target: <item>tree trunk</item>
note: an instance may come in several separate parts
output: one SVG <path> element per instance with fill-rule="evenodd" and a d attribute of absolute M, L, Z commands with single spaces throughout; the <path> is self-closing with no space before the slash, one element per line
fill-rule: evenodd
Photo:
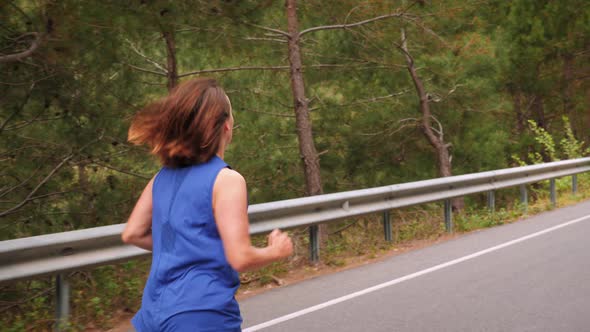
<path fill-rule="evenodd" d="M 542 95 L 538 94 L 535 94 L 531 97 L 533 98 L 531 107 L 532 107 L 533 116 L 535 121 L 539 127 L 545 129 L 543 130 L 547 130 L 547 125 L 545 117 L 544 108 L 544 104 Z"/>
<path fill-rule="evenodd" d="M 299 44 L 300 38 L 297 15 L 296 0 L 286 0 L 286 7 L 288 23 L 288 50 L 290 66 L 290 75 L 296 121 L 296 127 L 299 146 L 300 157 L 302 160 L 305 178 L 305 196 L 311 196 L 323 193 L 321 179 L 319 157 L 313 140 L 312 125 L 308 105 L 308 101 L 305 95 L 305 88 L 302 70 L 302 64 L 300 48 Z M 328 239 L 328 230 L 326 224 L 321 224 L 318 228 L 320 247 L 326 246 Z"/>
<path fill-rule="evenodd" d="M 574 70 L 574 57 L 572 54 L 566 53 L 563 57 L 562 94 L 563 106 L 564 110 L 564 115 L 567 115 L 570 121 L 570 125 L 573 131 L 575 136 L 578 137 L 579 132 L 578 127 L 578 123 L 582 123 L 581 119 L 577 119 L 577 114 L 575 114 L 574 93 L 572 88 L 573 84 Z"/>
<path fill-rule="evenodd" d="M 562 56 L 563 60 L 563 74 L 562 81 L 563 79 L 562 88 L 562 95 L 564 110 L 564 114 L 565 114 L 571 117 L 573 109 L 573 93 L 571 88 L 573 79 L 573 74 L 574 56 L 571 54 L 566 54 Z"/>
<path fill-rule="evenodd" d="M 534 120 L 539 128 L 541 128 L 546 131 L 548 131 L 544 110 L 543 98 L 540 94 L 536 94 L 532 96 L 533 100 L 531 105 L 534 118 Z M 553 161 L 548 153 L 543 149 L 540 153 L 544 162 L 549 162 Z"/>
<path fill-rule="evenodd" d="M 174 32 L 168 31 L 163 31 L 163 37 L 166 43 L 167 57 L 167 87 L 170 92 L 178 83 L 177 63 L 176 58 L 175 41 Z"/>
<path fill-rule="evenodd" d="M 308 101 L 305 96 L 304 80 L 302 73 L 302 65 L 300 48 L 299 43 L 299 35 L 298 24 L 295 0 L 286 0 L 288 24 L 288 31 L 290 35 L 288 39 L 288 51 L 289 55 L 291 84 L 294 101 L 294 106 L 296 118 L 297 135 L 299 143 L 300 156 L 303 162 L 306 185 L 306 195 L 315 195 L 323 193 L 321 181 L 319 158 L 313 140 L 312 127 L 308 105 Z"/>
<path fill-rule="evenodd" d="M 413 58 L 409 52 L 407 46 L 405 29 L 401 29 L 402 44 L 401 47 L 406 59 L 407 64 L 407 68 L 414 84 L 419 100 L 419 107 L 422 114 L 421 129 L 431 146 L 434 148 L 436 156 L 439 176 L 444 177 L 452 176 L 451 156 L 449 150 L 450 144 L 444 142 L 443 130 L 442 126 L 439 122 L 439 132 L 436 134 L 432 127 L 432 121 L 434 118 L 431 112 L 427 93 L 421 80 L 416 71 Z M 456 198 L 452 200 L 452 206 L 454 211 L 462 210 L 464 206 L 464 202 L 463 198 Z"/>
<path fill-rule="evenodd" d="M 520 92 L 516 90 L 511 89 L 510 93 L 511 93 L 513 100 L 513 105 L 514 111 L 516 115 L 517 125 L 517 133 L 520 137 L 524 133 L 527 127 L 527 118 L 523 111 L 522 106 L 522 96 Z"/>

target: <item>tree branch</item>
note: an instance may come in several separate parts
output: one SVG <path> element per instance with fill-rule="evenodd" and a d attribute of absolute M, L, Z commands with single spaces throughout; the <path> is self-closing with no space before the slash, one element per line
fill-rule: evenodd
<path fill-rule="evenodd" d="M 5 196 L 9 193 L 23 186 L 33 178 L 37 173 L 40 169 L 41 168 L 39 168 L 35 170 L 30 177 L 18 184 L 10 188 L 4 189 L 6 188 L 1 188 L 2 192 L 0 192 L 0 198 L 4 197 Z M 19 179 L 15 177 L 18 181 Z"/>
<path fill-rule="evenodd" d="M 31 201 L 47 197 L 59 195 L 71 192 L 73 191 L 71 190 L 67 191 L 63 191 L 50 193 L 37 196 L 31 197 L 29 200 Z"/>
<path fill-rule="evenodd" d="M 19 129 L 27 126 L 33 123 L 38 122 L 44 122 L 62 119 L 66 117 L 64 114 L 63 116 L 59 116 L 50 118 L 44 118 L 38 119 L 37 117 L 28 121 L 24 121 L 13 125 L 7 128 L 4 129 L 8 131 Z"/>
<path fill-rule="evenodd" d="M 31 82 L 0 82 L 1 85 L 16 86 L 20 86 L 32 84 L 35 84 L 42 81 L 53 77 L 57 75 L 55 74 L 51 74 L 51 75 L 35 80 Z"/>
<path fill-rule="evenodd" d="M 446 94 L 448 95 L 444 98 L 447 98 L 457 90 L 457 88 L 461 87 L 465 84 L 457 84 Z"/>
<path fill-rule="evenodd" d="M 2 212 L 0 212 L 0 218 L 8 215 L 13 213 L 25 205 L 29 202 L 34 199 L 34 194 L 52 177 L 70 160 L 77 154 L 71 153 L 63 159 L 57 166 L 53 168 L 45 178 L 26 196 L 24 200 L 17 204 L 17 205 Z M 102 139 L 102 135 L 94 141 L 89 142 L 83 146 L 78 150 L 78 153 L 82 152 L 84 149 Z"/>
<path fill-rule="evenodd" d="M 438 124 L 439 130 L 436 130 L 436 131 L 439 135 L 441 143 L 443 140 L 444 142 L 444 136 L 443 127 L 441 123 L 435 116 L 431 114 L 430 117 Z M 433 130 L 435 129 L 433 128 L 432 128 Z"/>
<path fill-rule="evenodd" d="M 265 41 L 269 41 L 283 43 L 287 43 L 287 41 L 283 39 L 269 38 L 251 37 L 246 37 L 245 40 L 250 40 Z"/>
<path fill-rule="evenodd" d="M 163 73 L 165 74 L 168 72 L 166 68 L 161 64 L 154 60 L 148 57 L 139 50 L 130 40 L 126 39 L 125 40 L 129 45 L 133 51 L 144 59 L 148 62 L 152 64 L 157 68 Z"/>
<path fill-rule="evenodd" d="M 92 163 L 105 168 L 121 173 L 133 176 L 144 179 L 149 180 L 151 179 L 151 177 L 135 173 L 132 172 L 119 169 L 106 164 L 101 163 L 94 161 Z"/>
<path fill-rule="evenodd" d="M 383 15 L 362 21 L 354 23 L 324 26 L 320 26 L 307 29 L 304 30 L 299 33 L 299 36 L 303 36 L 305 34 L 321 30 L 340 29 L 344 29 L 358 26 L 373 22 L 384 19 L 394 17 L 401 17 L 408 16 L 403 12 L 399 12 L 391 14 Z"/>
<path fill-rule="evenodd" d="M 236 67 L 220 68 L 199 70 L 179 75 L 177 76 L 180 78 L 188 76 L 202 74 L 206 73 L 227 72 L 235 71 L 256 70 L 268 70 L 275 71 L 288 70 L 291 68 L 288 66 L 239 66 L 241 67 Z M 346 64 L 316 64 L 312 65 L 302 66 L 302 69 L 309 68 L 349 68 L 353 66 Z M 372 68 L 379 68 L 377 67 L 369 67 Z"/>
<path fill-rule="evenodd" d="M 139 71 L 140 71 L 157 75 L 167 77 L 167 75 L 166 73 L 158 72 L 142 68 L 132 65 L 127 63 L 128 66 Z"/>
<path fill-rule="evenodd" d="M 422 30 L 438 39 L 445 47 L 450 48 L 451 48 L 449 44 L 439 35 L 429 28 L 425 26 L 425 25 L 418 21 L 418 19 L 414 18 L 409 18 L 409 20 L 422 29 Z"/>
<path fill-rule="evenodd" d="M 25 97 L 25 100 L 19 106 L 11 115 L 7 117 L 0 127 L 0 135 L 2 132 L 5 128 L 10 120 L 19 113 L 20 113 L 27 103 L 34 88 L 35 84 L 34 82 L 29 89 Z"/>
<path fill-rule="evenodd" d="M 248 70 L 288 70 L 290 66 L 244 66 L 242 67 L 233 67 L 223 68 L 211 69 L 199 70 L 179 75 L 177 76 L 180 78 L 188 76 L 206 73 L 225 72 L 237 71 Z"/>
<path fill-rule="evenodd" d="M 17 53 L 5 55 L 0 55 L 0 63 L 4 63 L 20 61 L 20 60 L 30 56 L 36 51 L 41 44 L 42 38 L 42 34 L 35 32 L 31 32 L 25 34 L 18 38 L 19 39 L 26 36 L 35 36 L 35 38 L 28 49 L 24 51 Z"/>
<path fill-rule="evenodd" d="M 250 110 L 246 110 L 244 111 L 255 113 L 257 113 L 269 115 L 281 117 L 294 118 L 297 116 L 291 114 L 285 113 L 277 113 L 260 111 Z"/>
<path fill-rule="evenodd" d="M 415 123 L 404 124 L 399 127 L 395 130 L 390 131 L 388 134 L 388 136 L 392 136 L 397 133 L 402 131 L 404 129 L 410 127 L 415 127 L 417 126 L 419 121 L 415 121 L 417 122 Z"/>
<path fill-rule="evenodd" d="M 74 157 L 74 154 L 72 153 L 62 160 L 35 188 L 29 193 L 25 199 L 15 206 L 11 208 L 0 213 L 0 218 L 8 215 L 13 213 L 32 200 L 33 196 L 48 180 L 72 158 Z"/>
<path fill-rule="evenodd" d="M 409 118 L 405 119 L 402 119 L 396 122 L 403 125 L 394 130 L 387 129 L 374 133 L 362 133 L 359 135 L 364 136 L 378 136 L 383 134 L 387 134 L 388 136 L 392 136 L 398 132 L 408 127 L 414 127 L 420 122 L 418 119 L 414 118 Z M 401 124 L 407 122 L 409 122 L 412 121 L 413 123 L 406 124 Z M 393 122 L 392 120 L 390 123 Z"/>
<path fill-rule="evenodd" d="M 377 102 L 381 100 L 387 99 L 400 96 L 408 92 L 410 90 L 402 90 L 404 91 L 383 96 L 374 97 L 366 99 L 364 99 L 352 102 L 352 103 L 334 105 L 337 107 L 341 107 L 354 106 L 354 105 L 370 103 Z M 319 106 L 317 107 L 311 108 L 310 111 L 314 111 L 325 107 L 323 106 Z"/>
<path fill-rule="evenodd" d="M 243 21 L 242 23 L 250 26 L 268 31 L 273 32 L 277 34 L 282 35 L 288 38 L 292 37 L 290 35 L 290 34 L 284 31 L 277 29 L 266 27 L 258 25 Z"/>

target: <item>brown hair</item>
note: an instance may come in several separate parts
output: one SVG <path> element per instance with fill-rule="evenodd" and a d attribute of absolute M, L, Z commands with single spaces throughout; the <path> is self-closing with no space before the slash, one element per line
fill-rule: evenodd
<path fill-rule="evenodd" d="M 219 151 L 223 124 L 230 116 L 230 105 L 225 93 L 214 79 L 206 78 L 200 78 L 184 82 L 171 91 L 169 95 L 148 105 L 136 114 L 132 121 L 128 134 L 128 140 L 135 145 L 146 144 L 151 148 L 151 153 L 159 157 L 163 165 L 170 167 L 181 167 L 206 162 Z"/>

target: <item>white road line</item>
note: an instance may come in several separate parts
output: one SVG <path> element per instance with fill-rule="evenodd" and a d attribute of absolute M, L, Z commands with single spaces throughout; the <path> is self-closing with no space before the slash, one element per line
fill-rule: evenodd
<path fill-rule="evenodd" d="M 330 300 L 326 302 L 279 317 L 266 322 L 249 327 L 243 330 L 243 332 L 251 332 L 260 330 L 301 316 L 323 309 L 348 300 L 391 286 L 449 267 L 501 249 L 554 231 L 582 221 L 590 218 L 590 215 L 588 215 L 532 234 L 518 238 L 490 248 L 444 263 L 383 283 L 334 299 Z"/>

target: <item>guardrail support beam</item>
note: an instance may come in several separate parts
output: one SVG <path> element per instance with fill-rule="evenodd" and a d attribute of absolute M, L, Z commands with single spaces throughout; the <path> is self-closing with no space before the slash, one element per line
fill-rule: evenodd
<path fill-rule="evenodd" d="M 448 233 L 452 233 L 453 232 L 452 213 L 452 207 L 451 200 L 447 198 L 444 202 L 444 210 L 445 228 Z"/>
<path fill-rule="evenodd" d="M 318 225 L 313 225 L 309 227 L 309 233 L 310 255 L 310 261 L 314 263 L 318 262 L 319 260 L 319 227 Z"/>
<path fill-rule="evenodd" d="M 392 228 L 390 216 L 390 211 L 384 211 L 383 214 L 384 235 L 384 237 L 386 241 L 391 243 L 393 241 L 392 238 Z"/>
<path fill-rule="evenodd" d="M 65 274 L 58 274 L 56 277 L 56 323 L 55 330 L 58 331 L 67 330 L 67 327 L 70 310 L 70 285 Z"/>
<path fill-rule="evenodd" d="M 528 194 L 527 189 L 525 184 L 521 184 L 523 185 L 520 185 L 520 199 L 521 203 L 523 206 L 524 212 L 527 213 L 528 209 Z"/>
<path fill-rule="evenodd" d="M 573 174 L 575 175 L 572 175 L 572 194 L 575 195 L 576 195 L 578 190 L 577 181 L 577 174 Z"/>
<path fill-rule="evenodd" d="M 487 192 L 487 195 L 488 207 L 491 213 L 495 211 L 495 191 L 491 190 Z"/>
<path fill-rule="evenodd" d="M 550 198 L 551 204 L 554 208 L 556 205 L 556 185 L 554 177 L 553 179 L 550 179 Z"/>

